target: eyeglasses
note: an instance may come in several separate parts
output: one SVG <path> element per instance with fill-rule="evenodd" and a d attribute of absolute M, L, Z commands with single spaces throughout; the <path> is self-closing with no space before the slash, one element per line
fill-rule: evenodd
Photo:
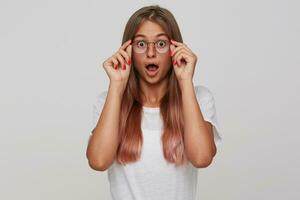
<path fill-rule="evenodd" d="M 143 40 L 135 40 L 137 41 L 133 41 L 133 50 L 137 53 L 145 53 L 147 51 L 149 44 L 149 43 L 153 43 L 157 52 L 162 54 L 167 52 L 169 50 L 170 44 L 169 40 L 159 40 L 155 42 L 150 42 Z"/>

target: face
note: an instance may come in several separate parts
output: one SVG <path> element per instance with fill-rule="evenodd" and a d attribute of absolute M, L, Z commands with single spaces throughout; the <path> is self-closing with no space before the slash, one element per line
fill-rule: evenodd
<path fill-rule="evenodd" d="M 169 39 L 166 33 L 160 25 L 156 23 L 147 20 L 140 25 L 137 31 L 133 40 L 133 45 L 136 43 L 139 49 L 133 47 L 133 52 L 132 50 L 133 58 L 133 62 L 135 67 L 139 74 L 140 80 L 148 83 L 153 84 L 158 83 L 167 78 L 167 74 L 171 68 L 171 63 L 170 48 L 164 48 L 164 45 L 167 45 L 169 43 Z M 158 66 L 158 68 L 149 68 L 148 64 L 154 64 Z M 141 53 L 141 49 L 145 47 L 145 45 L 148 45 L 145 52 Z M 156 49 L 155 45 L 157 46 L 158 50 Z M 157 42 L 156 44 L 153 42 Z M 167 41 L 167 43 L 164 42 Z"/>

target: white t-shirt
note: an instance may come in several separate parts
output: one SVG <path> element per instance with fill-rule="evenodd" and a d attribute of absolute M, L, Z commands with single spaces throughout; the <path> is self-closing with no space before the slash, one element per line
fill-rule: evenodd
<path fill-rule="evenodd" d="M 142 129 L 143 137 L 143 144 L 142 148 L 141 159 L 134 163 L 126 164 L 125 166 L 118 164 L 116 161 L 107 169 L 111 195 L 113 200 L 196 200 L 198 196 L 197 184 L 198 168 L 196 168 L 188 161 L 188 165 L 182 166 L 176 168 L 174 164 L 170 164 L 164 159 L 163 154 L 162 144 L 160 140 L 163 125 L 160 117 L 159 108 L 143 107 Z M 217 147 L 221 143 L 222 139 L 219 126 L 217 119 L 216 110 L 213 96 L 207 87 L 199 85 L 194 87 L 201 112 L 205 120 L 211 122 L 213 129 L 214 139 Z M 107 95 L 107 90 L 99 94 L 94 107 L 92 129 L 96 126 Z"/>

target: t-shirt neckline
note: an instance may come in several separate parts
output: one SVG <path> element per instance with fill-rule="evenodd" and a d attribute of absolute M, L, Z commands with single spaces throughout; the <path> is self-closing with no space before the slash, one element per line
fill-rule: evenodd
<path fill-rule="evenodd" d="M 149 107 L 143 106 L 144 111 L 149 112 L 159 112 L 160 108 L 161 107 Z"/>

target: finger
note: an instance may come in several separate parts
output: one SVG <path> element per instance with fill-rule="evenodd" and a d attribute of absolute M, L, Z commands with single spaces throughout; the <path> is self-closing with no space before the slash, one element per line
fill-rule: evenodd
<path fill-rule="evenodd" d="M 120 49 L 119 52 L 125 59 L 128 64 L 129 64 L 130 60 L 130 58 L 127 52 L 122 49 Z"/>
<path fill-rule="evenodd" d="M 127 41 L 119 48 L 125 50 L 127 46 L 131 43 L 131 39 Z"/>
<path fill-rule="evenodd" d="M 177 46 L 181 46 L 180 47 L 182 46 L 186 48 L 192 55 L 193 53 L 193 52 L 185 43 L 181 43 L 173 40 L 171 40 L 171 44 L 172 43 Z"/>
<path fill-rule="evenodd" d="M 174 56 L 177 52 L 183 48 L 184 47 L 175 47 L 172 52 L 171 56 Z"/>
<path fill-rule="evenodd" d="M 113 57 L 111 57 L 107 59 L 103 62 L 102 66 L 104 67 L 109 66 L 113 66 L 113 63 L 111 59 Z"/>
<path fill-rule="evenodd" d="M 184 43 L 185 48 L 192 53 L 193 53 L 191 49 L 186 45 Z"/>
<path fill-rule="evenodd" d="M 172 43 L 177 46 L 182 46 L 186 48 L 186 49 L 192 53 L 192 50 L 184 43 L 179 42 L 172 40 L 171 39 L 171 43 Z"/>
<path fill-rule="evenodd" d="M 111 56 L 111 61 L 113 64 L 114 69 L 117 69 L 119 63 L 117 59 L 113 56 L 112 58 Z"/>
<path fill-rule="evenodd" d="M 120 64 L 120 66 L 123 70 L 125 67 L 125 63 L 124 59 L 118 51 L 115 55 L 118 60 Z"/>
<path fill-rule="evenodd" d="M 176 46 L 182 46 L 184 44 L 180 42 L 178 42 L 176 41 L 171 39 L 170 41 L 172 41 L 170 42 Z"/>
<path fill-rule="evenodd" d="M 192 56 L 194 54 L 191 52 L 189 52 L 188 48 L 187 50 L 185 46 L 179 46 L 181 47 L 177 47 L 172 51 L 172 55 L 170 56 L 173 56 L 177 54 L 177 52 L 180 52 L 181 50 L 185 50 L 186 52 Z"/>
<path fill-rule="evenodd" d="M 111 61 L 112 60 L 107 60 L 103 62 L 102 66 L 106 72 L 111 72 L 113 69 L 112 70 L 113 66 L 112 68 L 113 64 Z"/>
<path fill-rule="evenodd" d="M 131 65 L 132 59 L 132 45 L 129 45 L 126 49 L 126 51 L 129 57 L 129 63 L 127 64 Z"/>
<path fill-rule="evenodd" d="M 172 58 L 174 62 L 175 61 L 178 62 L 178 56 L 182 53 L 184 53 L 190 56 L 191 57 L 194 55 L 189 53 L 191 52 L 189 52 L 185 49 L 183 49 L 185 48 L 181 49 L 177 52 L 176 52 L 175 56 L 174 54 Z M 181 64 L 180 60 L 179 63 L 180 64 Z"/>
<path fill-rule="evenodd" d="M 176 63 L 180 66 L 182 65 L 182 61 L 183 62 L 187 63 L 191 61 L 191 56 L 185 52 L 183 51 L 178 54 L 177 55 L 175 59 Z"/>
<path fill-rule="evenodd" d="M 170 46 L 170 56 L 173 56 L 175 54 L 173 53 L 176 47 L 172 44 Z"/>

